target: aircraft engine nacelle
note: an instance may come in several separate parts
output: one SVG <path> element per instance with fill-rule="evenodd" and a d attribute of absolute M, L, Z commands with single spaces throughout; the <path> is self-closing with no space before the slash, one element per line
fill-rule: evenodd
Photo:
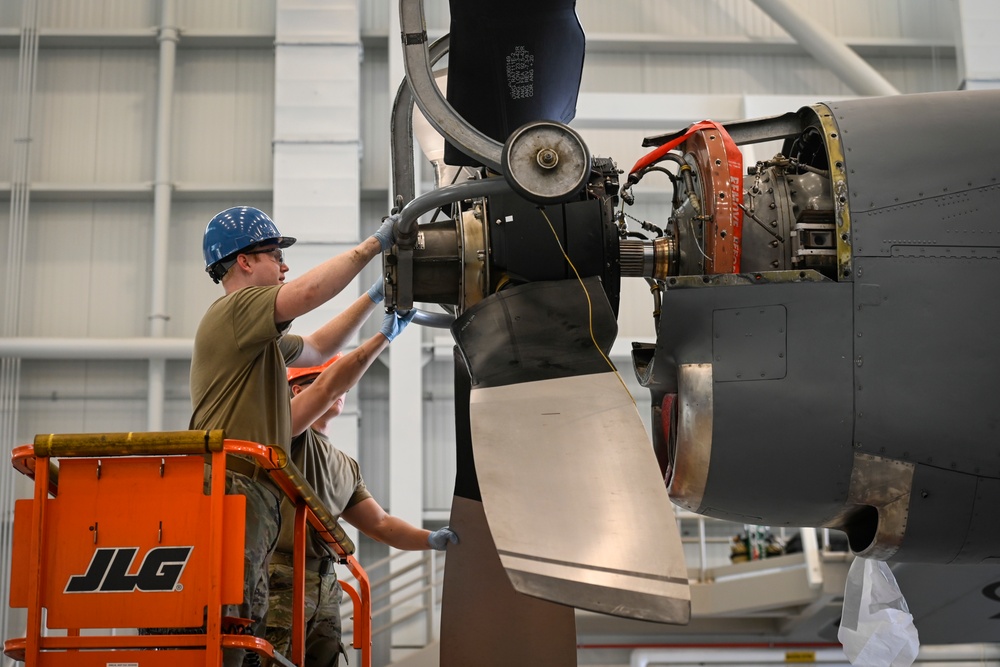
<path fill-rule="evenodd" d="M 654 444 L 673 501 L 692 511 L 733 521 L 769 525 L 832 527 L 846 531 L 853 551 L 872 558 L 938 563 L 979 563 L 1000 557 L 1000 534 L 994 529 L 1000 501 L 1000 422 L 994 400 L 1000 393 L 1000 348 L 994 340 L 1000 319 L 1000 170 L 995 157 L 1000 149 L 1000 90 L 901 96 L 820 104 L 777 118 L 727 126 L 738 143 L 784 137 L 782 153 L 750 167 L 742 182 L 741 221 L 736 221 L 723 135 L 711 126 L 686 137 L 670 154 L 677 164 L 676 193 L 668 227 L 679 247 L 677 262 L 665 280 L 656 344 L 635 347 L 635 371 L 653 396 Z"/>

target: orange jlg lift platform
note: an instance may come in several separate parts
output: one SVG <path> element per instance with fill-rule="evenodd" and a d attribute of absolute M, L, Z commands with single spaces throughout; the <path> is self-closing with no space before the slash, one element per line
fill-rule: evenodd
<path fill-rule="evenodd" d="M 263 664 L 302 665 L 304 658 L 304 579 L 307 524 L 311 524 L 356 578 L 357 587 L 341 583 L 354 602 L 354 648 L 361 650 L 361 667 L 371 665 L 371 592 L 368 577 L 353 556 L 354 545 L 280 447 L 226 439 L 222 430 L 137 433 L 38 435 L 33 444 L 13 449 L 13 467 L 34 479 L 34 497 L 16 502 L 10 606 L 27 609 L 27 636 L 4 642 L 4 654 L 31 667 L 87 667 L 114 664 L 154 667 L 182 664 L 222 666 L 222 648 L 241 647 L 259 654 Z M 222 605 L 241 602 L 243 577 L 245 497 L 224 493 L 226 454 L 251 457 L 295 504 L 293 641 L 291 656 L 276 655 L 269 643 L 248 633 L 248 620 L 222 617 Z M 138 635 L 115 634 L 114 628 L 191 628 L 204 626 L 204 634 Z M 204 493 L 204 462 L 211 461 L 210 493 Z M 65 636 L 54 636 L 49 630 L 65 630 Z M 102 628 L 111 634 L 93 634 Z"/>

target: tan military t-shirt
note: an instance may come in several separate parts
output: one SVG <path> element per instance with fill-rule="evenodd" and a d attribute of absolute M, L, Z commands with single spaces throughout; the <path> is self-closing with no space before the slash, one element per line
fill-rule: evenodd
<path fill-rule="evenodd" d="M 274 304 L 280 285 L 261 287 L 247 287 L 222 297 L 210 306 L 203 317 L 195 336 L 190 378 L 193 412 L 190 422 L 190 429 L 205 430 L 223 428 L 227 438 L 245 440 L 268 445 L 276 444 L 288 449 L 291 437 L 290 400 L 286 376 L 286 362 L 294 361 L 302 351 L 303 342 L 300 336 L 283 335 L 290 323 L 279 326 L 274 323 Z"/>
<path fill-rule="evenodd" d="M 343 511 L 372 496 L 363 481 L 358 463 L 333 445 L 326 436 L 310 428 L 292 440 L 290 458 L 316 492 L 318 497 L 335 518 L 339 518 Z M 281 504 L 282 523 L 276 551 L 293 554 L 294 521 L 295 506 L 285 498 Z M 311 539 L 306 542 L 306 558 L 317 558 L 331 555 L 325 544 L 310 527 Z"/>

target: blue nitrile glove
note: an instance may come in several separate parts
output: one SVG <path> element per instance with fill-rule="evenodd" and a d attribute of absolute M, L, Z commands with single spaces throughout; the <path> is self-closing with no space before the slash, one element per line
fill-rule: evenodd
<path fill-rule="evenodd" d="M 379 240 L 382 252 L 389 250 L 396 243 L 395 234 L 395 225 L 399 222 L 400 218 L 399 214 L 394 214 L 385 218 L 377 231 L 375 232 L 374 237 Z"/>
<path fill-rule="evenodd" d="M 452 530 L 448 526 L 430 533 L 428 537 L 428 543 L 432 549 L 441 551 L 445 550 L 448 544 L 457 544 L 459 541 L 458 535 Z"/>
<path fill-rule="evenodd" d="M 411 310 L 403 315 L 398 312 L 390 312 L 385 315 L 380 332 L 391 342 L 401 333 L 416 314 L 417 310 Z"/>
<path fill-rule="evenodd" d="M 376 304 L 381 303 L 384 299 L 384 287 L 383 278 L 381 277 L 368 289 L 367 293 L 368 297 Z"/>

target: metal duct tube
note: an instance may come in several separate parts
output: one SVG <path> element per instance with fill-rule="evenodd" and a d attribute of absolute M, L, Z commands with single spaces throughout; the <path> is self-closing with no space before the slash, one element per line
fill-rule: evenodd
<path fill-rule="evenodd" d="M 455 316 L 445 313 L 437 313 L 415 309 L 416 311 L 412 322 L 419 325 L 434 328 L 448 329 L 455 320 Z"/>
<path fill-rule="evenodd" d="M 181 338 L 121 338 L 99 339 L 25 338 L 8 337 L 0 339 L 0 357 L 12 357 L 34 359 L 50 359 L 71 360 L 90 359 L 113 360 L 136 359 L 181 359 L 190 360 L 193 347 L 193 340 Z"/>
<path fill-rule="evenodd" d="M 18 67 L 17 99 L 14 105 L 13 131 L 14 135 L 11 170 L 11 196 L 4 299 L 0 324 L 0 336 L 14 336 L 19 328 L 22 274 L 27 240 L 30 194 L 31 109 L 35 93 L 36 71 L 38 52 L 38 0 L 23 0 Z M 21 359 L 0 353 L 0 451 L 7 453 L 17 444 Z M 0 562 L 9 563 L 12 551 L 15 472 L 10 465 L 2 465 L 0 472 Z M 10 569 L 4 566 L 0 571 L 0 618 L 0 631 L 6 637 L 23 635 L 25 616 L 23 611 L 11 609 L 6 603 L 10 595 Z"/>
<path fill-rule="evenodd" d="M 150 336 L 157 339 L 165 336 L 168 316 L 166 311 L 167 273 L 171 203 L 170 158 L 173 93 L 178 31 L 175 25 L 175 0 L 162 0 L 161 24 L 158 38 L 160 62 L 159 66 L 158 103 L 155 150 L 154 202 Z M 164 410 L 166 363 L 162 357 L 149 360 L 148 383 L 147 431 L 162 431 Z"/>
<path fill-rule="evenodd" d="M 412 247 L 415 242 L 419 216 L 440 206 L 465 199 L 484 197 L 510 191 L 510 187 L 502 177 L 493 177 L 485 179 L 463 182 L 426 193 L 406 204 L 400 213 L 400 221 L 396 224 L 397 236 L 397 244 L 401 247 L 407 247 L 406 240 L 409 240 L 408 247 Z"/>

